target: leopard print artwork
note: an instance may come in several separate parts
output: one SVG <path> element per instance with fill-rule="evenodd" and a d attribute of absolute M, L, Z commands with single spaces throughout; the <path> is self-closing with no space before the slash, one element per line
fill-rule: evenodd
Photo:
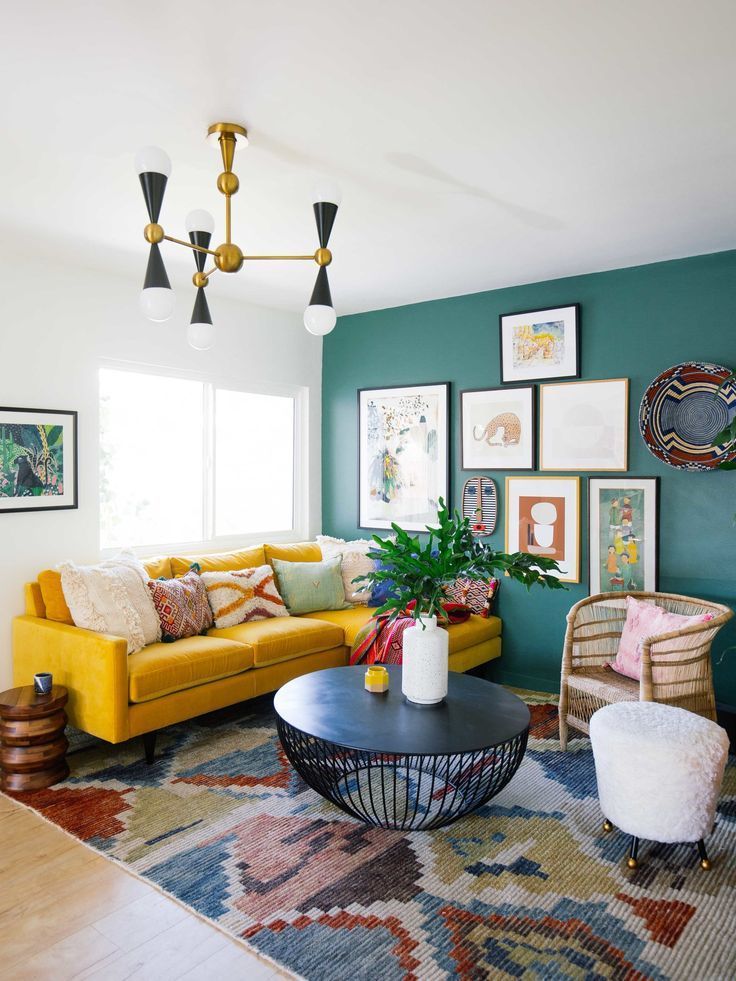
<path fill-rule="evenodd" d="M 519 418 L 514 412 L 505 412 L 494 416 L 478 435 L 479 426 L 474 426 L 473 435 L 476 441 L 484 440 L 489 446 L 498 445 L 507 446 L 520 444 L 521 435 L 521 423 Z"/>

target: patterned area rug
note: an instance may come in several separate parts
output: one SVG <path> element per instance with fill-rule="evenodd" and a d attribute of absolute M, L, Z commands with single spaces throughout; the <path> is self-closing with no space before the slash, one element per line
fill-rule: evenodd
<path fill-rule="evenodd" d="M 559 752 L 555 707 L 549 697 L 523 693 L 533 712 L 533 730 L 525 760 L 507 789 L 474 815 L 440 831 L 405 833 L 367 828 L 325 802 L 296 776 L 282 753 L 269 704 L 249 705 L 167 729 L 159 738 L 160 756 L 154 767 L 145 766 L 139 739 L 117 748 L 99 744 L 71 755 L 72 778 L 51 789 L 21 796 L 22 802 L 104 854 L 120 862 L 284 966 L 308 979 L 373 979 L 508 978 L 724 979 L 736 977 L 736 760 L 728 768 L 716 830 L 707 843 L 715 865 L 711 873 L 700 870 L 694 846 L 643 845 L 639 870 L 628 871 L 623 860 L 628 841 L 621 833 L 602 834 L 589 740 L 573 736 L 568 753 Z"/>

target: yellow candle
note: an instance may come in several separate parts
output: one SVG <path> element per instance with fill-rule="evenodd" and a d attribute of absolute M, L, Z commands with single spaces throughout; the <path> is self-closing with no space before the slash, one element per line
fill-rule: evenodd
<path fill-rule="evenodd" d="M 386 668 L 381 665 L 370 665 L 365 672 L 365 686 L 366 690 L 374 693 L 382 693 L 388 691 L 389 685 L 389 674 Z"/>

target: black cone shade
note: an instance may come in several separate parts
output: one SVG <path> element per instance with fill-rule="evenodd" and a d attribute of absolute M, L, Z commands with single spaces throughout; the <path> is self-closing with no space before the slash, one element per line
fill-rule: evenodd
<path fill-rule="evenodd" d="M 211 233 L 203 231 L 189 231 L 189 238 L 191 243 L 205 249 L 209 249 L 211 238 Z M 194 251 L 193 254 L 197 268 L 200 272 L 203 271 L 206 259 L 206 254 Z"/>
<path fill-rule="evenodd" d="M 205 294 L 205 288 L 199 287 L 197 292 L 191 318 L 189 323 L 206 323 L 211 324 L 213 323 Z"/>
<path fill-rule="evenodd" d="M 320 247 L 325 248 L 327 247 L 332 229 L 338 209 L 337 205 L 331 202 L 318 202 L 313 205 L 317 228 Z"/>
<path fill-rule="evenodd" d="M 333 306 L 326 267 L 322 266 L 319 270 L 309 305 L 322 305 L 331 307 Z"/>
<path fill-rule="evenodd" d="M 167 182 L 167 176 L 157 172 L 146 172 L 139 174 L 139 177 L 145 200 L 150 222 L 154 223 L 158 222 L 164 194 Z"/>
<path fill-rule="evenodd" d="M 171 287 L 161 255 L 158 244 L 151 244 L 150 250 L 144 283 L 144 289 L 155 287 L 170 289 Z"/>

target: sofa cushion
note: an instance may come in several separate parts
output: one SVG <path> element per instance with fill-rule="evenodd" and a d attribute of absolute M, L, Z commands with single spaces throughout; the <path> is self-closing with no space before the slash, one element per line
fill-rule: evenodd
<path fill-rule="evenodd" d="M 448 629 L 450 654 L 457 652 L 500 636 L 502 625 L 500 618 L 493 616 L 485 618 L 473 613 L 468 620 L 462 623 L 452 624 Z"/>
<path fill-rule="evenodd" d="M 323 557 L 320 547 L 316 542 L 303 542 L 287 544 L 264 544 L 266 562 L 273 564 L 273 558 L 291 562 L 321 562 Z"/>
<path fill-rule="evenodd" d="M 494 616 L 486 618 L 473 614 L 465 622 L 451 625 L 448 629 L 450 654 L 457 652 L 495 638 L 501 634 L 502 622 L 499 618 Z M 309 619 L 329 622 L 343 629 L 346 646 L 352 647 L 358 633 L 375 613 L 376 607 L 357 606 L 349 609 L 334 611 L 329 610 L 302 615 L 298 620 Z"/>
<path fill-rule="evenodd" d="M 75 624 L 64 596 L 61 583 L 61 573 L 55 569 L 48 569 L 38 573 L 38 581 L 46 612 L 46 619 L 71 625 Z"/>
<path fill-rule="evenodd" d="M 167 556 L 159 556 L 161 557 L 150 558 L 142 561 L 148 575 L 151 579 L 166 578 L 173 578 L 173 574 L 171 566 L 171 559 Z"/>
<path fill-rule="evenodd" d="M 263 546 L 260 545 L 234 551 L 187 556 L 176 556 L 171 558 L 171 569 L 174 577 L 180 577 L 187 573 L 195 562 L 198 566 L 200 572 L 232 571 L 247 568 L 252 568 L 266 564 L 266 558 Z"/>
<path fill-rule="evenodd" d="M 371 618 L 377 608 L 361 605 L 340 610 L 327 610 L 304 614 L 300 619 L 307 618 L 331 623 L 340 627 L 344 632 L 344 643 L 351 648 L 357 634 Z"/>
<path fill-rule="evenodd" d="M 274 559 L 272 563 L 280 593 L 291 615 L 298 615 L 322 609 L 342 609 L 347 606 L 341 572 L 341 557 L 337 556 L 331 559 L 318 562 L 292 562 Z"/>
<path fill-rule="evenodd" d="M 148 646 L 128 657 L 129 699 L 131 703 L 139 703 L 240 673 L 253 667 L 254 655 L 252 648 L 231 640 L 200 636 L 193 636 L 170 643 L 156 643 Z"/>
<path fill-rule="evenodd" d="M 301 617 L 284 617 L 240 624 L 233 627 L 222 629 L 214 628 L 208 631 L 208 636 L 236 641 L 247 645 L 253 649 L 256 667 L 340 646 L 344 644 L 342 628 L 331 623 L 314 621 Z"/>

